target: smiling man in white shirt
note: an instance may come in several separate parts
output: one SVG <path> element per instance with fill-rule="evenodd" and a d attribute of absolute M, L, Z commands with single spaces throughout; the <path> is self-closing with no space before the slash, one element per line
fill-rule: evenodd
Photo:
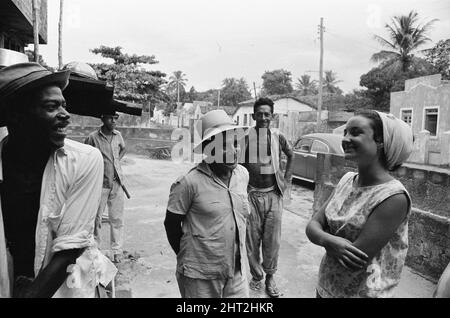
<path fill-rule="evenodd" d="M 115 267 L 98 249 L 93 236 L 95 215 L 100 201 L 103 170 L 102 156 L 97 149 L 65 138 L 70 116 L 65 107 L 65 100 L 62 92 L 68 83 L 69 71 L 52 73 L 36 63 L 20 63 L 0 70 L 0 126 L 7 126 L 9 135 L 0 141 L 0 297 L 95 297 L 95 288 L 101 283 L 104 287 L 112 280 L 116 272 Z"/>

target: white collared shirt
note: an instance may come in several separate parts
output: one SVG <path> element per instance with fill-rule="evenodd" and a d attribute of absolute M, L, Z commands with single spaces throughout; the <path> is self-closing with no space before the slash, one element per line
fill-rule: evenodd
<path fill-rule="evenodd" d="M 76 263 L 68 267 L 69 276 L 53 297 L 95 297 L 95 287 L 100 283 L 106 286 L 114 277 L 117 271 L 115 267 L 98 249 L 93 236 L 95 218 L 101 197 L 103 174 L 103 159 L 98 149 L 70 140 L 66 139 L 63 147 L 55 151 L 49 159 L 45 168 L 42 181 L 39 212 L 36 230 L 36 242 L 34 268 L 36 276 L 50 261 L 54 253 L 64 250 L 72 249 L 85 248 L 83 254 L 77 259 Z M 12 284 L 12 269 L 7 256 L 10 255 L 6 248 L 6 243 L 0 198 L 0 297 L 11 297 Z M 0 143 L 0 183 L 3 179 L 1 154 L 6 137 Z"/>

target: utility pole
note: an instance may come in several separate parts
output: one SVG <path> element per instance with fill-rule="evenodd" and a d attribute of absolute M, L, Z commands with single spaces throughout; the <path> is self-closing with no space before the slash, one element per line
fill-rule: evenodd
<path fill-rule="evenodd" d="M 38 62 L 39 60 L 39 21 L 38 4 L 38 0 L 32 0 L 32 17 L 33 25 L 34 45 L 34 62 Z"/>
<path fill-rule="evenodd" d="M 317 132 L 321 131 L 320 130 L 321 118 L 322 107 L 323 87 L 323 49 L 324 51 L 323 44 L 323 35 L 324 29 L 323 22 L 323 18 L 321 18 L 320 21 L 319 31 L 320 35 L 320 56 L 319 77 L 319 86 L 318 99 L 317 120 Z"/>
<path fill-rule="evenodd" d="M 255 97 L 255 102 L 257 98 L 256 87 L 255 82 L 253 82 L 254 93 Z"/>
<path fill-rule="evenodd" d="M 63 16 L 64 0 L 60 0 L 60 12 L 58 30 L 58 55 L 59 69 L 61 70 L 63 67 L 62 48 L 62 41 L 63 21 Z"/>

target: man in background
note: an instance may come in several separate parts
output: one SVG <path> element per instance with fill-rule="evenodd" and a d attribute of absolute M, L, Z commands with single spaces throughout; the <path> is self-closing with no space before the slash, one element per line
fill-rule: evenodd
<path fill-rule="evenodd" d="M 103 124 L 98 130 L 91 133 L 84 142 L 99 149 L 103 157 L 104 167 L 103 186 L 101 199 L 95 222 L 95 228 L 94 235 L 100 247 L 101 235 L 102 216 L 107 205 L 108 207 L 108 214 L 111 227 L 110 231 L 112 256 L 113 261 L 117 263 L 121 261 L 123 254 L 122 248 L 123 244 L 124 220 L 124 192 L 122 188 L 123 180 L 123 176 L 120 161 L 125 154 L 125 143 L 120 132 L 116 130 L 116 123 L 119 117 L 116 112 L 113 111 L 102 114 L 101 118 Z"/>
<path fill-rule="evenodd" d="M 274 102 L 268 98 L 260 98 L 255 103 L 253 117 L 257 125 L 250 129 L 246 143 L 244 167 L 249 171 L 249 182 L 248 193 L 251 211 L 247 224 L 247 249 L 252 279 L 249 287 L 254 290 L 259 290 L 262 286 L 262 281 L 266 273 L 265 284 L 267 294 L 271 297 L 279 297 L 281 293 L 274 280 L 274 275 L 277 270 L 278 257 L 281 239 L 281 224 L 283 208 L 283 194 L 291 181 L 291 166 L 293 155 L 293 151 L 285 137 L 274 129 L 270 129 L 270 125 L 274 111 Z M 281 156 L 283 152 L 287 156 L 287 161 L 284 174 L 281 166 Z M 260 258 L 262 248 L 262 263 Z"/>

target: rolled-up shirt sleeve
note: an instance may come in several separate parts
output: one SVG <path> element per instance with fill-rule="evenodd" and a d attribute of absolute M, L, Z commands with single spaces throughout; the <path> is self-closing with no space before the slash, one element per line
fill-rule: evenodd
<path fill-rule="evenodd" d="M 170 192 L 167 210 L 175 214 L 186 215 L 192 203 L 193 193 L 191 188 L 185 177 L 182 178 L 173 183 L 171 187 Z"/>
<path fill-rule="evenodd" d="M 94 240 L 93 235 L 95 219 L 101 198 L 103 178 L 103 161 L 101 153 L 98 149 L 93 148 L 83 159 L 78 165 L 77 172 L 74 183 L 70 187 L 67 194 L 67 198 L 61 214 L 61 221 L 56 229 L 54 229 L 56 236 L 53 241 L 52 252 L 56 252 L 71 249 L 85 248 L 94 245 Z"/>

